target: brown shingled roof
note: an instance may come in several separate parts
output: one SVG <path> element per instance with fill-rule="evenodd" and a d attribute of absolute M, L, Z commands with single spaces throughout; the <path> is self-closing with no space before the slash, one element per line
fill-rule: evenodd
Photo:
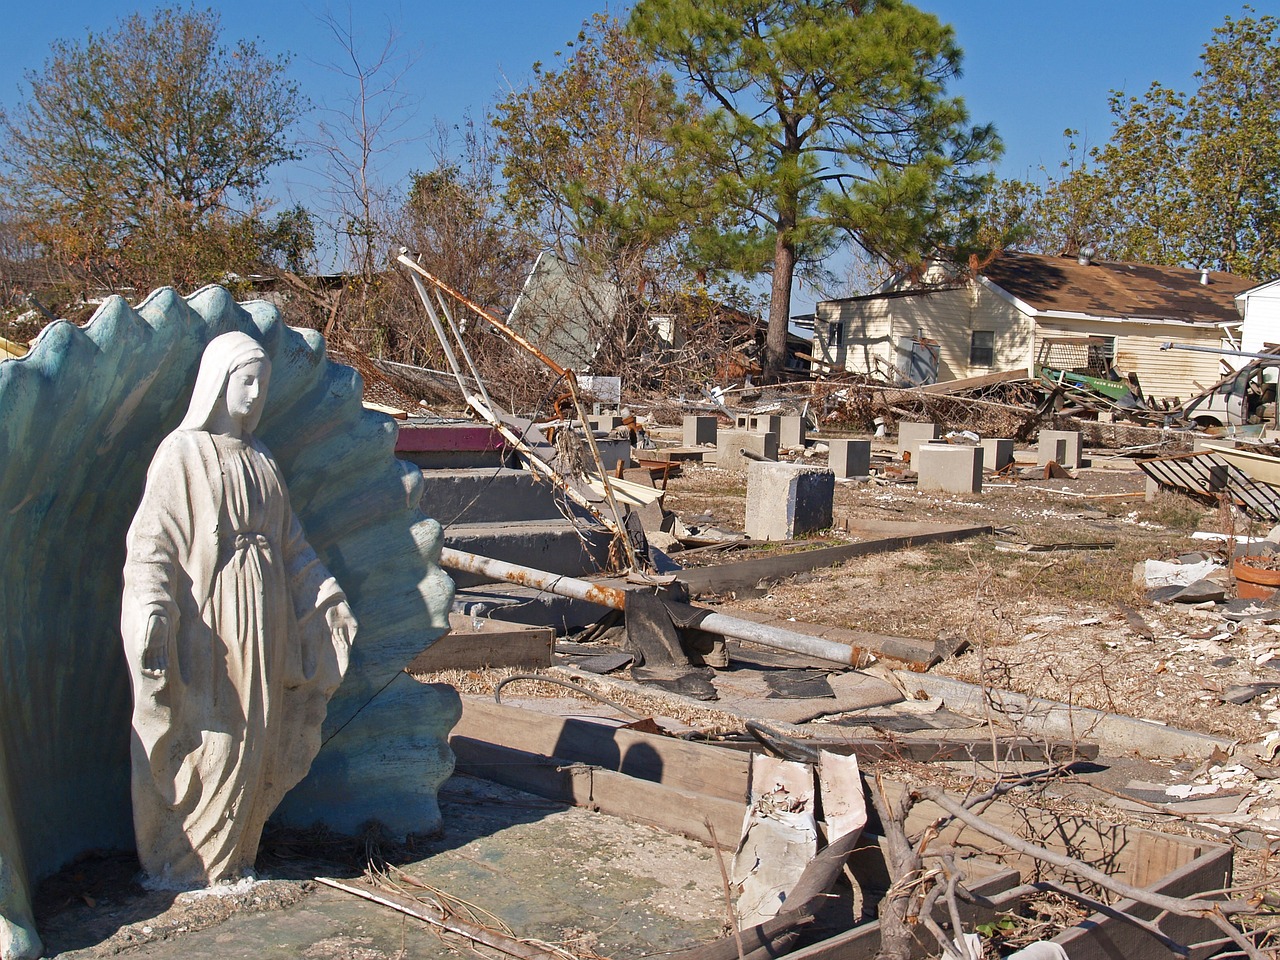
<path fill-rule="evenodd" d="M 1241 318 L 1233 302 L 1236 295 L 1257 285 L 1254 281 L 1228 273 L 1209 271 L 1207 284 L 1201 284 L 1199 270 L 1174 267 L 1096 260 L 1089 264 L 1080 264 L 1075 257 L 1046 256 L 1017 252 L 1006 252 L 981 271 L 983 276 L 1010 294 L 1040 311 L 1059 311 L 1117 318 L 1158 319 L 1220 323 L 1240 323 Z"/>

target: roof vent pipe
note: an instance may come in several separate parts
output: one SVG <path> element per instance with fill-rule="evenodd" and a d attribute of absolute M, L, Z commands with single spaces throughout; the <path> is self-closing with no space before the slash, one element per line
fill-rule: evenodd
<path fill-rule="evenodd" d="M 1096 249 L 1091 245 L 1086 245 L 1079 249 L 1077 260 L 1080 265 L 1090 265 L 1094 256 L 1096 255 Z"/>
<path fill-rule="evenodd" d="M 1199 281 L 1201 285 L 1208 285 L 1210 281 L 1209 280 L 1209 271 L 1205 268 L 1200 269 L 1200 281 Z"/>

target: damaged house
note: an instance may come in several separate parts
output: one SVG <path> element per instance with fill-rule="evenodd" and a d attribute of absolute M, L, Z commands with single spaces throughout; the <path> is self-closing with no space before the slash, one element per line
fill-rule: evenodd
<path fill-rule="evenodd" d="M 1045 341 L 1088 337 L 1119 372 L 1136 374 L 1148 397 L 1184 397 L 1213 384 L 1220 378 L 1221 358 L 1209 353 L 1161 350 L 1164 343 L 1209 347 L 1238 347 L 1241 319 L 1236 298 L 1255 285 L 1250 280 L 1227 273 L 1097 260 L 1089 256 L 1061 257 L 1006 251 L 971 277 L 934 266 L 922 286 L 899 287 L 864 296 L 819 302 L 815 325 L 814 356 L 833 369 L 892 379 L 919 364 L 922 343 L 935 359 L 928 365 L 938 382 L 1012 370 L 1026 370 L 1029 376 Z"/>

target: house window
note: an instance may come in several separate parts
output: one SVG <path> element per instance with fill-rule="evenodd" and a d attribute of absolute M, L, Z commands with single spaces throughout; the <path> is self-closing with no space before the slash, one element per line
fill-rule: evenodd
<path fill-rule="evenodd" d="M 994 331 L 973 331 L 971 337 L 971 344 L 969 362 L 970 366 L 979 366 L 988 367 L 994 364 Z"/>
<path fill-rule="evenodd" d="M 827 341 L 828 345 L 834 347 L 843 345 L 843 325 L 840 321 L 829 322 L 827 336 Z"/>

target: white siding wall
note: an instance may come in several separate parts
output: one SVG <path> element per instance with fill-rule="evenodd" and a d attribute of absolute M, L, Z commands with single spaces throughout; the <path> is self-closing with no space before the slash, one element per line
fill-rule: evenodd
<path fill-rule="evenodd" d="M 1250 291 L 1245 299 L 1245 312 L 1242 329 L 1242 350 L 1252 352 L 1260 351 L 1266 343 L 1280 344 L 1280 283 L 1272 283 L 1261 288 Z M 1241 359 L 1241 363 L 1248 361 Z"/>
<path fill-rule="evenodd" d="M 857 373 L 881 374 L 893 368 L 893 347 L 891 339 L 891 320 L 883 299 L 859 301 L 834 301 L 820 302 L 816 307 L 814 356 L 831 364 L 836 369 L 844 369 Z M 830 344 L 829 328 L 832 322 L 842 325 L 843 343 L 837 346 Z"/>
<path fill-rule="evenodd" d="M 938 380 L 950 380 L 1013 369 L 1029 369 L 1032 353 L 1032 324 L 1014 306 L 980 285 L 963 288 L 920 292 L 915 294 L 818 303 L 815 330 L 815 356 L 828 358 L 834 365 L 859 373 L 890 375 L 896 364 L 895 348 L 899 338 L 920 335 L 938 341 L 940 348 Z M 995 335 L 992 366 L 970 366 L 969 359 L 973 331 L 990 331 Z M 841 347 L 828 347 L 827 325 L 833 320 L 843 324 L 844 342 Z"/>

